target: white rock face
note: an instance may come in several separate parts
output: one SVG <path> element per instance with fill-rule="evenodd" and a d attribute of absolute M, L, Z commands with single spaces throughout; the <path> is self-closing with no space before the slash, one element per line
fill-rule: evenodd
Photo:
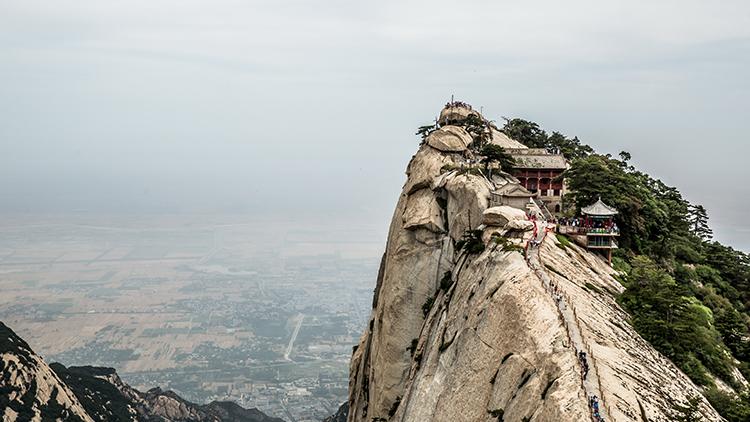
<path fill-rule="evenodd" d="M 472 137 L 462 127 L 447 125 L 449 126 L 444 126 L 430 134 L 427 138 L 427 143 L 432 147 L 444 152 L 460 152 L 465 151 L 472 142 Z"/>
<path fill-rule="evenodd" d="M 512 221 L 519 220 L 526 220 L 526 213 L 522 210 L 503 205 L 504 206 L 497 206 L 489 208 L 483 211 L 483 221 L 484 225 L 502 227 Z"/>
<path fill-rule="evenodd" d="M 444 221 L 443 222 L 442 211 L 435 195 L 430 189 L 422 189 L 408 196 L 405 210 L 403 216 L 403 227 L 406 229 L 424 228 L 432 232 L 439 233 L 443 231 Z"/>
<path fill-rule="evenodd" d="M 483 219 L 483 212 L 488 206 L 491 187 L 488 181 L 480 176 L 469 174 L 460 174 L 448 179 L 446 183 L 444 189 L 447 194 L 448 231 L 451 239 L 458 242 L 467 230 L 476 229 L 481 223 Z"/>
<path fill-rule="evenodd" d="M 505 134 L 493 128 L 491 132 L 491 138 L 490 142 L 497 145 L 504 147 L 502 148 L 523 149 L 528 149 L 525 145 L 509 137 Z"/>
<path fill-rule="evenodd" d="M 503 228 L 507 231 L 528 231 L 533 230 L 534 226 L 533 222 L 526 220 L 520 220 L 512 220 L 507 223 Z"/>
<path fill-rule="evenodd" d="M 443 166 L 453 164 L 463 158 L 454 154 L 445 154 L 425 144 L 421 146 L 419 150 L 413 157 L 406 170 L 407 180 L 403 188 L 404 194 L 410 194 L 424 188 L 431 187 L 434 181 L 442 172 Z"/>
<path fill-rule="evenodd" d="M 591 420 L 576 353 L 554 299 L 517 250 L 486 236 L 487 246 L 483 253 L 469 256 L 453 247 L 466 231 L 485 227 L 487 215 L 491 215 L 485 234 L 496 231 L 515 238 L 508 241 L 522 247 L 529 238 L 534 224 L 525 220 L 524 211 L 494 210 L 486 214 L 491 185 L 483 176 L 440 171 L 445 164 L 459 164 L 465 159 L 456 153 L 443 153 L 424 144 L 407 167 L 408 179 L 396 207 L 378 277 L 370 323 L 353 354 L 350 371 L 349 422 L 398 421 L 504 421 L 574 422 Z M 613 296 L 623 289 L 611 275 L 612 271 L 600 257 L 573 245 L 563 249 L 551 235 L 541 245 L 539 258 L 569 300 L 601 385 L 602 401 L 612 422 L 673 421 L 672 404 L 685 403 L 690 394 L 700 395 L 690 380 L 634 331 Z M 705 400 L 700 403 L 704 421 L 722 420 Z M 440 281 L 448 271 L 453 283 L 444 290 Z"/>

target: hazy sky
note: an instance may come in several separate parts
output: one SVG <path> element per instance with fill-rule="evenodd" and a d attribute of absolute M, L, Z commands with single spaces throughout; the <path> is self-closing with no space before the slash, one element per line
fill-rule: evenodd
<path fill-rule="evenodd" d="M 689 200 L 706 205 L 719 239 L 750 251 L 750 227 L 746 213 L 750 207 L 750 150 L 745 127 L 750 119 L 750 3 L 746 1 L 430 1 L 196 1 L 190 0 L 70 1 L 0 0 L 0 212 L 245 212 L 261 215 L 330 215 L 332 219 L 389 219 L 404 177 L 404 168 L 417 146 L 414 128 L 431 120 L 451 95 L 483 108 L 487 117 L 515 116 L 537 121 L 543 128 L 577 136 L 602 152 L 631 151 L 635 164 L 681 190 Z"/>

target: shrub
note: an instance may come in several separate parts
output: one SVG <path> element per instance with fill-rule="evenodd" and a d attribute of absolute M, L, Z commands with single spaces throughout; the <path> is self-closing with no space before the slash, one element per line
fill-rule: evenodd
<path fill-rule="evenodd" d="M 496 235 L 491 238 L 496 244 L 501 245 L 501 250 L 504 252 L 510 252 L 514 251 L 519 252 L 522 254 L 526 251 L 523 247 L 512 242 L 508 239 L 502 236 Z"/>
<path fill-rule="evenodd" d="M 559 243 L 558 245 L 561 249 L 565 249 L 570 246 L 570 240 L 565 236 L 560 234 L 556 234 L 556 237 Z"/>
<path fill-rule="evenodd" d="M 586 289 L 595 293 L 601 293 L 601 290 L 589 282 L 586 282 L 584 286 L 586 287 Z"/>
<path fill-rule="evenodd" d="M 410 354 L 413 358 L 415 352 L 417 348 L 418 343 L 418 339 L 417 338 L 413 338 L 411 341 L 411 345 L 408 347 L 407 348 L 408 351 L 410 351 Z"/>
<path fill-rule="evenodd" d="M 673 416 L 674 420 L 678 422 L 700 422 L 702 419 L 699 406 L 700 401 L 699 397 L 695 396 L 690 396 L 688 400 L 687 404 L 683 405 L 679 404 L 674 404 L 673 406 L 675 413 Z"/>
<path fill-rule="evenodd" d="M 440 282 L 440 287 L 442 290 L 447 292 L 449 289 L 453 284 L 452 275 L 450 271 L 446 271 L 443 276 Z"/>
<path fill-rule="evenodd" d="M 434 305 L 435 299 L 434 297 L 428 297 L 424 304 L 422 306 L 423 316 L 424 314 L 425 318 L 430 311 L 433 305 Z"/>
<path fill-rule="evenodd" d="M 456 248 L 460 250 L 461 249 L 465 249 L 468 254 L 480 254 L 485 250 L 485 246 L 482 240 L 482 236 L 483 232 L 480 230 L 467 230 L 464 234 L 462 239 L 456 243 Z"/>

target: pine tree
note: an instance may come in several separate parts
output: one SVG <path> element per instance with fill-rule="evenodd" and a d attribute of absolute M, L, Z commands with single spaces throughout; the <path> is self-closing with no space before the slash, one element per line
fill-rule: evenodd
<path fill-rule="evenodd" d="M 708 224 L 708 215 L 706 209 L 701 205 L 690 205 L 688 220 L 690 224 L 692 233 L 704 240 L 709 240 L 713 237 L 713 233 Z"/>

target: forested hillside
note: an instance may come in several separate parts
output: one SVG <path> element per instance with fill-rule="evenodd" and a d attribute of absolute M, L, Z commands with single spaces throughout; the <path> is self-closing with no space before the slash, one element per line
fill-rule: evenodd
<path fill-rule="evenodd" d="M 626 289 L 617 300 L 630 314 L 633 327 L 657 349 L 670 358 L 697 384 L 703 386 L 705 395 L 716 409 L 730 421 L 750 421 L 750 400 L 745 379 L 750 376 L 750 256 L 713 240 L 705 207 L 684 200 L 678 189 L 648 175 L 630 164 L 631 155 L 623 150 L 617 158 L 600 154 L 577 138 L 569 138 L 557 132 L 549 135 L 535 123 L 520 119 L 509 119 L 503 128 L 504 133 L 528 146 L 562 152 L 572 163 L 564 175 L 572 192 L 567 195 L 567 215 L 576 215 L 581 207 L 596 201 L 598 197 L 619 210 L 616 221 L 621 230 L 620 243 L 612 264 L 620 271 L 620 280 Z M 682 410 L 686 420 L 693 420 L 689 407 Z"/>

